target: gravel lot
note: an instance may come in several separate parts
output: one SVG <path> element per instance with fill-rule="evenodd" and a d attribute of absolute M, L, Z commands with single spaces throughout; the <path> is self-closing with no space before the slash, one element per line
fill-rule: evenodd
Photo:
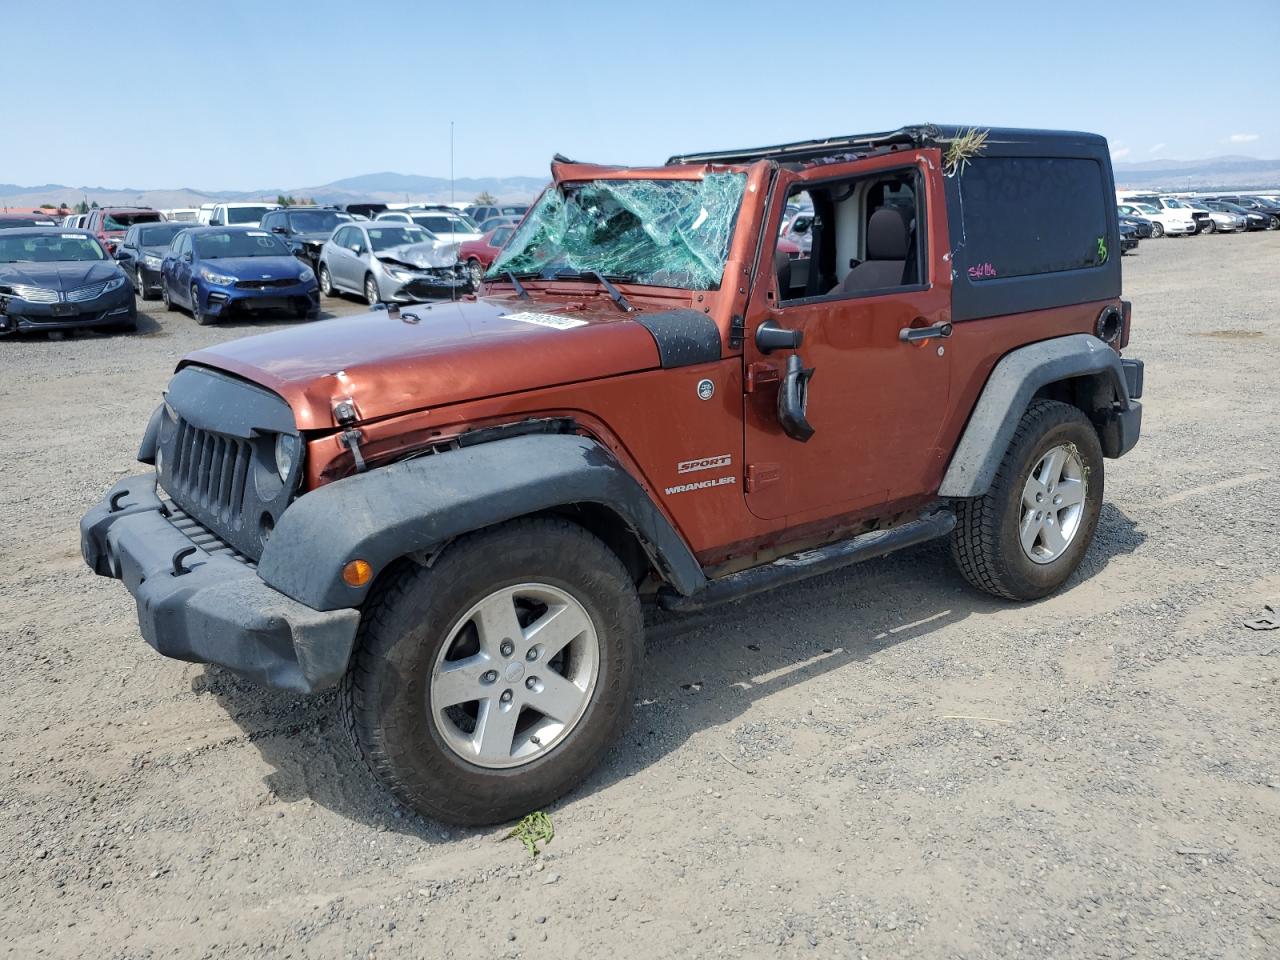
<path fill-rule="evenodd" d="M 132 472 L 140 433 L 176 360 L 191 348 L 271 327 L 270 323 L 204 328 L 150 303 L 139 335 L 1 341 L 0 627 L 5 688 L 0 704 L 0 947 L 8 957 L 703 957 L 1280 957 L 1280 633 L 1245 629 L 1268 601 L 1280 611 L 1280 523 L 1261 498 L 1276 471 L 1280 399 L 1280 233 L 1145 242 L 1124 264 L 1135 316 L 1132 353 L 1147 360 L 1144 439 L 1127 459 L 1108 462 L 1108 494 L 1095 546 L 1069 590 L 1040 603 L 1007 606 L 969 590 L 936 544 L 694 618 L 651 616 L 646 676 L 630 733 L 592 779 L 551 810 L 557 837 L 535 862 L 500 830 L 462 831 L 407 815 L 367 780 L 340 731 L 333 697 L 302 698 L 253 688 L 223 671 L 161 659 L 139 639 L 132 600 L 117 582 L 93 577 L 80 560 L 76 521 L 116 478 Z"/>

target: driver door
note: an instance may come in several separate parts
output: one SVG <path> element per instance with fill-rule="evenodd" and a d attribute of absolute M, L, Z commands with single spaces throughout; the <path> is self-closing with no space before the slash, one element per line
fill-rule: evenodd
<path fill-rule="evenodd" d="M 745 496 L 749 510 L 761 519 L 784 520 L 787 527 L 843 516 L 891 512 L 893 503 L 927 494 L 940 475 L 942 452 L 936 446 L 950 396 L 950 285 L 946 216 L 938 150 L 918 150 L 779 174 L 744 323 Z M 814 433 L 803 443 L 783 430 L 778 400 L 792 352 L 813 375 L 807 386 L 806 418 Z M 787 200 L 805 193 L 814 198 L 813 244 L 805 270 L 795 270 L 805 253 L 776 246 Z M 869 227 L 876 210 L 888 206 L 901 213 L 907 229 L 906 252 L 901 237 L 891 238 L 890 249 L 876 249 Z M 803 336 L 799 349 L 763 349 L 756 332 L 765 323 Z M 902 255 L 902 273 L 883 261 L 857 274 L 863 281 L 844 283 L 853 263 L 885 260 L 885 252 Z M 806 277 L 804 288 L 781 289 L 792 271 Z M 901 198 L 911 195 L 909 210 Z M 893 217 L 881 214 L 880 225 Z"/>

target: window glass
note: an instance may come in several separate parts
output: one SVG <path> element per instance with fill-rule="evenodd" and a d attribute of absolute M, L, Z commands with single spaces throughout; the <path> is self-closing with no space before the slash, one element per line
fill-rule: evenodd
<path fill-rule="evenodd" d="M 195 248 L 201 259 L 276 256 L 288 255 L 288 250 L 276 235 L 264 230 L 237 230 L 199 234 L 195 240 Z"/>
<path fill-rule="evenodd" d="M 490 242 L 491 246 L 500 248 L 504 245 L 510 237 L 514 228 L 510 227 L 503 227 L 495 230 L 492 235 Z"/>
<path fill-rule="evenodd" d="M 1002 278 L 1051 273 L 1100 265 L 1107 260 L 1106 187 L 1099 164 L 1091 159 L 1015 157 L 974 158 L 957 177 L 964 218 L 964 265 L 970 280 L 978 282 Z"/>

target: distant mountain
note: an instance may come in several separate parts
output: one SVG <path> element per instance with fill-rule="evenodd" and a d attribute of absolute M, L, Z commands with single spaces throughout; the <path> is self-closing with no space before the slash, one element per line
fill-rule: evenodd
<path fill-rule="evenodd" d="M 1233 189 L 1264 189 L 1280 187 L 1280 160 L 1260 159 L 1245 156 L 1229 155 L 1200 160 L 1186 161 L 1163 159 L 1131 163 L 1118 162 L 1113 164 L 1117 188 L 1125 188 L 1196 190 Z"/>
<path fill-rule="evenodd" d="M 323 185 L 241 191 L 210 191 L 187 187 L 163 189 L 76 187 L 54 184 L 31 186 L 0 184 L 0 208 L 35 208 L 41 204 L 78 203 L 81 199 L 105 205 L 140 205 L 158 208 L 191 207 L 218 201 L 274 200 L 279 193 L 326 203 L 339 203 L 367 200 L 386 202 L 447 202 L 452 198 L 448 178 L 390 172 L 379 172 L 344 178 Z M 1113 164 L 1118 188 L 1183 190 L 1246 189 L 1274 189 L 1280 187 L 1280 160 L 1233 155 L 1190 161 L 1165 159 Z M 466 203 L 485 191 L 500 201 L 527 201 L 536 196 L 547 182 L 547 177 L 514 176 L 510 177 L 461 177 L 453 183 L 452 199 Z"/>
<path fill-rule="evenodd" d="M 35 186 L 0 184 L 0 207 L 33 208 L 45 203 L 74 205 L 82 200 L 100 205 L 138 205 L 158 208 L 197 207 L 202 203 L 222 201 L 273 200 L 280 194 L 313 199 L 321 203 L 340 203 L 367 200 L 387 202 L 448 202 L 451 198 L 450 182 L 447 178 L 384 172 L 346 178 L 322 185 L 282 188 L 274 187 L 248 191 L 210 191 L 187 187 L 168 189 L 109 188 L 46 184 Z M 464 177 L 453 182 L 452 199 L 467 203 L 485 191 L 500 201 L 527 201 L 536 196 L 547 182 L 547 177 L 504 177 L 474 178 Z"/>

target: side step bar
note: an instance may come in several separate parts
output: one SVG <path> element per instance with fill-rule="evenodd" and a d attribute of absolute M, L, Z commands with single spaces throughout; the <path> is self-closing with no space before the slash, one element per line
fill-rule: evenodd
<path fill-rule="evenodd" d="M 709 582 L 705 588 L 689 597 L 666 591 L 660 595 L 660 604 L 665 609 L 680 612 L 693 612 L 724 603 L 738 600 L 784 585 L 829 572 L 949 534 L 956 525 L 955 514 L 949 510 L 942 510 L 887 530 L 873 531 L 842 541 L 783 557 L 769 564 L 749 569 Z"/>

